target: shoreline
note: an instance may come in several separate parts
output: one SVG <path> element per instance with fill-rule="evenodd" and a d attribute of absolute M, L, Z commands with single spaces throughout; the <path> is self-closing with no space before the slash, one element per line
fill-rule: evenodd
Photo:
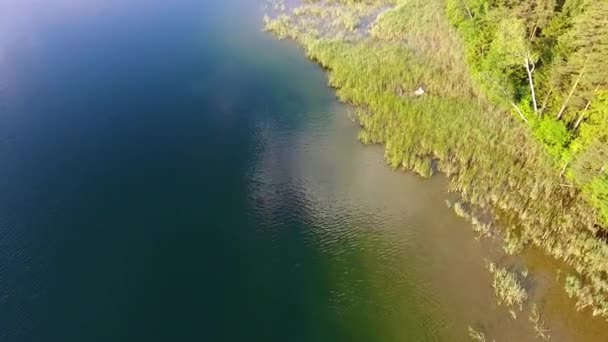
<path fill-rule="evenodd" d="M 561 260 L 588 286 L 596 285 L 601 297 L 606 295 L 597 281 L 606 271 L 608 252 L 605 243 L 591 234 L 597 221 L 589 218 L 593 212 L 575 189 L 564 189 L 556 183 L 553 163 L 527 130 L 500 108 L 487 101 L 476 88 L 463 61 L 463 48 L 457 35 L 446 20 L 439 22 L 444 13 L 429 13 L 445 3 L 441 0 L 426 3 L 394 1 L 390 10 L 378 11 L 379 7 L 391 5 L 389 0 L 351 6 L 332 1 L 329 13 L 323 10 L 324 3 L 302 4 L 281 2 L 271 8 L 272 16 L 264 19 L 265 28 L 281 39 L 293 39 L 305 50 L 309 58 L 324 68 L 329 76 L 329 86 L 335 89 L 338 99 L 357 108 L 361 142 L 384 145 L 386 160 L 393 168 L 416 172 L 423 177 L 431 177 L 433 164 L 449 179 L 449 190 L 459 194 L 467 206 L 490 212 L 502 229 L 484 226 L 474 215 L 465 215 L 481 235 L 490 229 L 504 241 L 508 254 L 523 255 L 527 247 L 536 247 L 553 260 Z M 375 11 L 379 14 L 369 25 L 352 24 L 354 18 L 362 18 Z M 423 87 L 428 93 L 420 97 L 408 95 L 418 87 Z M 567 208 L 552 206 L 555 197 L 568 204 Z M 407 16 L 406 12 L 412 12 L 408 6 L 420 10 L 418 17 Z M 541 171 L 533 175 L 521 170 L 531 166 Z M 562 218 L 565 208 L 573 217 Z M 430 25 L 438 26 L 435 31 L 428 31 Z"/>

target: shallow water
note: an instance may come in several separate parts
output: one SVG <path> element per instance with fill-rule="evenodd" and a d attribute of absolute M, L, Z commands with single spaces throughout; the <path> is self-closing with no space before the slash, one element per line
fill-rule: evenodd
<path fill-rule="evenodd" d="M 262 1 L 58 0 L 51 6 L 40 0 L 5 0 L 0 3 L 0 287 L 0 341 L 464 341 L 467 325 L 483 327 L 489 337 L 504 340 L 534 340 L 526 315 L 514 322 L 494 301 L 483 258 L 503 258 L 496 244 L 475 240 L 469 224 L 455 216 L 444 203 L 450 196 L 441 176 L 424 181 L 410 174 L 391 170 L 384 165 L 380 146 L 361 146 L 356 140 L 357 126 L 348 119 L 348 107 L 338 104 L 326 83 L 326 75 L 292 43 L 278 42 L 261 31 Z M 548 275 L 535 296 L 547 303 L 547 319 L 556 340 L 601 340 L 604 324 L 568 310 L 573 304 L 558 291 Z M 530 260 L 536 273 L 550 272 L 545 259 L 532 257 L 500 259 L 511 266 Z"/>

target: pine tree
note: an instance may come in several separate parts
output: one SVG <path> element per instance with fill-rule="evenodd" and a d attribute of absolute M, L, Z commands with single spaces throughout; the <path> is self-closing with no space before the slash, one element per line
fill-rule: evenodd
<path fill-rule="evenodd" d="M 561 57 L 554 70 L 553 78 L 557 83 L 561 93 L 558 99 L 561 104 L 556 116 L 559 120 L 566 115 L 568 121 L 574 121 L 579 117 L 575 114 L 584 109 L 593 99 L 596 90 L 606 89 L 608 85 L 608 80 L 605 63 L 608 59 L 608 1 L 598 1 L 586 4 L 586 9 L 572 21 L 572 28 L 559 39 L 560 53 Z"/>

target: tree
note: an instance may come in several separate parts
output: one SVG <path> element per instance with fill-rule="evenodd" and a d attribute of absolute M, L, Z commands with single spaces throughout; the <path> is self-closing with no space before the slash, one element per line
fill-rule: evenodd
<path fill-rule="evenodd" d="M 565 94 L 556 117 L 560 120 L 570 107 L 572 113 L 585 109 L 592 100 L 596 89 L 605 89 L 608 85 L 608 77 L 605 66 L 605 62 L 608 58 L 608 2 L 602 1 L 582 4 L 586 7 L 572 22 L 572 28 L 559 39 L 559 48 L 560 62 L 556 63 L 554 71 L 554 79 L 561 80 L 562 94 Z"/>
<path fill-rule="evenodd" d="M 538 112 L 533 74 L 536 68 L 537 55 L 532 53 L 532 48 L 530 42 L 527 38 L 524 22 L 520 19 L 507 17 L 499 22 L 495 38 L 491 46 L 491 51 L 488 55 L 487 64 L 487 68 L 496 68 L 498 72 L 506 76 L 511 80 L 516 79 L 522 65 L 526 71 L 534 112 Z M 514 88 L 518 85 L 512 82 L 511 86 Z"/>

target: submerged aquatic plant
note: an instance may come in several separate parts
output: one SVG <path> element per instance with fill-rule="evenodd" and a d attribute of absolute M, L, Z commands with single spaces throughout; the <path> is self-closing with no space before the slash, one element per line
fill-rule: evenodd
<path fill-rule="evenodd" d="M 541 320 L 540 313 L 536 304 L 533 304 L 530 315 L 529 319 L 532 324 L 535 332 L 535 336 L 544 340 L 545 341 L 550 341 L 550 333 L 548 329 L 544 327 L 544 322 L 545 321 Z"/>
<path fill-rule="evenodd" d="M 507 306 L 511 315 L 516 319 L 516 314 L 515 309 L 523 310 L 523 305 L 527 299 L 528 295 L 522 284 L 523 282 L 517 274 L 509 271 L 505 268 L 497 266 L 493 262 L 488 262 L 487 267 L 493 277 L 492 285 L 494 289 L 497 298 L 498 304 Z M 524 272 L 520 275 L 524 280 L 526 277 L 528 272 Z"/>
<path fill-rule="evenodd" d="M 479 342 L 487 342 L 485 335 L 482 331 L 477 330 L 470 326 L 468 326 L 468 334 L 472 341 Z"/>

